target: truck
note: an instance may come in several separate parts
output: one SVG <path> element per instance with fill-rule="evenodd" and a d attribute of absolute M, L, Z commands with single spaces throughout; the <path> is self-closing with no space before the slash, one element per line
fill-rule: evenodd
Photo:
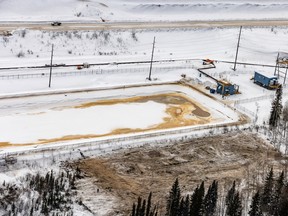
<path fill-rule="evenodd" d="M 61 26 L 62 23 L 58 21 L 55 21 L 50 24 L 53 26 Z"/>
<path fill-rule="evenodd" d="M 278 78 L 275 76 L 269 77 L 258 72 L 254 71 L 254 78 L 253 76 L 254 83 L 259 85 L 265 88 L 270 89 L 276 89 L 278 88 L 280 84 L 278 82 Z"/>

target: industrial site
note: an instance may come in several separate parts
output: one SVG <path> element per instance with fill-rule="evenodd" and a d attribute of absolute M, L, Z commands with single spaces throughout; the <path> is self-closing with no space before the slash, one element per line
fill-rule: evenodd
<path fill-rule="evenodd" d="M 257 210 L 264 215 L 285 215 L 287 204 L 288 137 L 287 133 L 288 99 L 287 81 L 288 63 L 288 24 L 286 11 L 288 7 L 285 1 L 228 0 L 206 1 L 138 1 L 134 0 L 102 1 L 61 0 L 57 2 L 28 0 L 24 3 L 18 0 L 0 1 L 0 179 L 0 215 L 66 215 L 86 216 L 143 215 L 179 215 L 236 215 L 240 216 L 253 215 L 256 194 L 263 198 L 269 175 L 275 185 L 268 197 L 278 197 L 277 201 L 261 201 Z M 218 189 L 215 204 L 210 212 L 205 200 L 216 181 Z M 227 191 L 238 191 L 238 209 L 230 209 Z M 196 196 L 201 187 L 203 188 L 202 203 L 198 214 L 194 208 Z M 181 194 L 176 206 L 171 202 L 172 186 L 177 186 Z M 279 176 L 284 176 L 282 189 L 276 190 Z M 190 206 L 184 214 L 184 199 Z M 271 204 L 275 207 L 267 208 Z"/>

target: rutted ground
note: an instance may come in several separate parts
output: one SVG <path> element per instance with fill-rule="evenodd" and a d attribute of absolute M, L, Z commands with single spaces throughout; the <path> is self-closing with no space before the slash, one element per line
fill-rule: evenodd
<path fill-rule="evenodd" d="M 183 191 L 187 192 L 191 192 L 193 188 L 204 180 L 206 185 L 210 184 L 213 180 L 218 180 L 221 186 L 230 184 L 234 180 L 238 180 L 238 184 L 242 179 L 247 178 L 246 182 L 241 182 L 243 190 L 247 189 L 248 184 L 252 192 L 263 179 L 263 175 L 269 168 L 273 166 L 274 170 L 283 170 L 285 161 L 281 155 L 262 139 L 253 134 L 245 133 L 231 133 L 227 134 L 195 139 L 190 141 L 166 146 L 147 146 L 123 151 L 109 156 L 88 159 L 77 162 L 74 166 L 79 166 L 85 177 L 78 182 L 79 192 L 83 199 L 83 202 L 95 213 L 99 212 L 101 208 L 101 200 L 97 202 L 99 196 L 109 197 L 109 201 L 113 200 L 114 204 L 110 206 L 111 211 L 106 215 L 116 215 L 119 209 L 127 215 L 127 211 L 131 209 L 132 205 L 136 200 L 139 195 L 147 197 L 149 192 L 153 192 L 154 200 L 159 200 L 161 204 L 160 196 L 164 197 L 174 181 L 178 177 Z"/>

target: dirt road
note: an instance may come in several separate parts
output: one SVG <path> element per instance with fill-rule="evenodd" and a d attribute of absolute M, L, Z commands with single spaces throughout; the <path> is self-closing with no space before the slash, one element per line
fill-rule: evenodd
<path fill-rule="evenodd" d="M 198 28 L 221 27 L 237 27 L 242 26 L 246 27 L 259 26 L 288 26 L 288 20 L 236 20 L 232 21 L 188 21 L 166 22 L 98 22 L 96 21 L 76 23 L 74 22 L 65 22 L 60 26 L 51 26 L 50 22 L 4 22 L 0 23 L 0 32 L 7 31 L 11 31 L 20 28 L 35 30 L 58 31 L 81 30 L 115 30 L 138 29 L 156 29 L 179 28 Z"/>

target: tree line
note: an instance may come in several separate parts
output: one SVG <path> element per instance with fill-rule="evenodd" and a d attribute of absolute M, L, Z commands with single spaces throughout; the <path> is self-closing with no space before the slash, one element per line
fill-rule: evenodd
<path fill-rule="evenodd" d="M 283 107 L 282 102 L 283 88 L 281 84 L 277 89 L 276 93 L 271 105 L 271 109 L 268 124 L 269 125 L 268 132 L 268 137 L 270 137 L 272 143 L 278 150 L 283 149 L 285 154 L 287 154 L 288 152 L 288 103 L 287 101 Z"/>
<path fill-rule="evenodd" d="M 241 190 L 236 185 L 235 180 L 225 193 L 226 194 L 219 194 L 218 186 L 218 182 L 214 180 L 206 191 L 204 181 L 196 187 L 191 195 L 182 191 L 177 177 L 171 188 L 167 193 L 166 202 L 166 209 L 164 214 L 159 211 L 159 204 L 153 204 L 152 199 L 152 193 L 150 192 L 147 200 L 139 197 L 137 201 L 133 204 L 130 216 L 159 216 L 163 215 L 168 216 L 216 216 L 220 215 L 227 216 L 240 216 L 244 215 L 255 216 L 288 216 L 288 182 L 284 175 L 284 171 L 283 171 L 275 177 L 272 167 L 265 179 L 263 186 L 258 188 L 252 196 L 248 202 L 250 203 L 249 209 L 248 213 L 243 211 L 244 200 L 241 194 Z M 224 206 L 219 203 L 219 197 L 223 195 L 225 196 Z"/>
<path fill-rule="evenodd" d="M 21 180 L 21 184 L 15 184 L 3 182 L 0 186 L 0 215 L 11 216 L 30 216 L 47 215 L 58 216 L 62 215 L 69 216 L 73 216 L 73 208 L 74 200 L 72 199 L 76 194 L 75 180 L 80 170 L 73 172 L 68 171 L 56 173 L 52 170 L 43 175 L 39 173 L 35 174 L 28 174 Z"/>

